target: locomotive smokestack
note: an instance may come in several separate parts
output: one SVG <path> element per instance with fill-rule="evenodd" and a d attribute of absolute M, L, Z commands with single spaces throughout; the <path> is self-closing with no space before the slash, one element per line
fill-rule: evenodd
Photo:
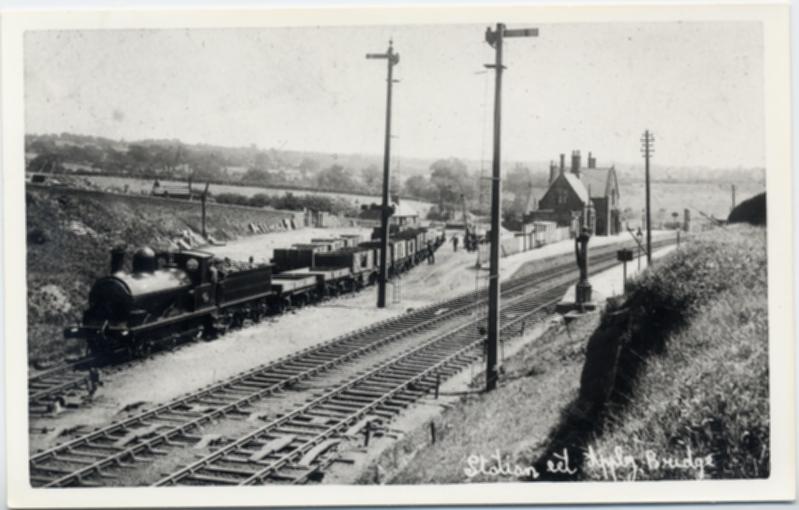
<path fill-rule="evenodd" d="M 111 250 L 110 273 L 113 274 L 122 270 L 123 270 L 125 259 L 125 248 L 121 246 L 117 246 Z"/>
<path fill-rule="evenodd" d="M 153 273 L 157 268 L 157 262 L 155 253 L 150 247 L 142 247 L 137 249 L 133 256 L 132 267 L 134 273 Z"/>

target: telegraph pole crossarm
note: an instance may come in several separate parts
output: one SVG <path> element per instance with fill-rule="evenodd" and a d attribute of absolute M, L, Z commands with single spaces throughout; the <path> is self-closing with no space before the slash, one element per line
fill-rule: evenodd
<path fill-rule="evenodd" d="M 499 267 L 501 196 L 501 97 L 502 73 L 505 68 L 503 64 L 503 40 L 507 37 L 534 37 L 538 35 L 538 28 L 507 30 L 504 24 L 498 22 L 495 29 L 488 27 L 485 33 L 485 40 L 495 51 L 495 63 L 486 65 L 487 68 L 494 69 L 495 76 L 493 154 L 491 185 L 491 198 L 490 264 L 489 285 L 489 303 L 487 348 L 486 391 L 491 391 L 496 388 L 499 376 L 498 363 L 500 292 Z"/>
<path fill-rule="evenodd" d="M 399 63 L 399 54 L 394 52 L 393 41 L 390 41 L 387 53 L 366 53 L 366 59 L 385 59 L 387 63 L 387 83 L 385 129 L 382 194 L 381 213 L 381 238 L 380 263 L 378 281 L 378 293 L 377 308 L 384 308 L 386 300 L 387 265 L 387 257 L 389 234 L 389 219 L 393 212 L 389 205 L 390 161 L 391 121 L 392 95 L 392 87 L 396 80 L 393 79 L 393 67 Z"/>

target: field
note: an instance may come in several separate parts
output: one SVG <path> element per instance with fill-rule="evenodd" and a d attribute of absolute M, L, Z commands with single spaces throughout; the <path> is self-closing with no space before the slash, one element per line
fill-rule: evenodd
<path fill-rule="evenodd" d="M 350 201 L 357 206 L 380 202 L 381 197 L 364 195 L 322 191 L 295 190 L 279 188 L 270 188 L 251 186 L 244 186 L 220 184 L 210 184 L 209 189 L 210 194 L 233 193 L 249 197 L 261 193 L 273 196 L 281 196 L 287 193 L 291 193 L 298 196 L 302 196 L 311 194 L 333 198 L 341 198 Z M 59 175 L 55 178 L 62 181 L 73 180 L 87 180 L 100 189 L 139 194 L 143 193 L 147 194 L 151 192 L 154 180 L 119 176 L 83 175 L 71 177 Z M 429 203 L 409 199 L 404 200 L 424 217 L 431 206 Z M 160 183 L 165 186 L 182 184 L 175 181 L 164 180 Z M 198 182 L 195 187 L 201 187 Z"/>

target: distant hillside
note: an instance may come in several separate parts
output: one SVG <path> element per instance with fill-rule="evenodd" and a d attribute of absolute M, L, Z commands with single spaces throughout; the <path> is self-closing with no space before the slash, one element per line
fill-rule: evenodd
<path fill-rule="evenodd" d="M 256 147 L 227 147 L 205 144 L 188 144 L 176 139 L 153 139 L 130 141 L 67 133 L 55 134 L 28 134 L 25 139 L 26 171 L 41 173 L 99 174 L 130 177 L 204 181 L 215 183 L 380 194 L 382 183 L 382 154 L 338 154 Z M 469 209 L 476 210 L 487 201 L 478 199 L 480 193 L 487 193 L 491 162 L 450 157 L 437 159 L 415 158 L 396 153 L 391 163 L 392 179 L 391 189 L 405 196 L 438 203 L 446 210 L 461 207 L 460 196 L 465 193 Z M 652 182 L 765 184 L 765 170 L 760 168 L 713 169 L 704 167 L 674 167 L 654 164 L 651 173 Z M 546 187 L 549 179 L 549 161 L 526 160 L 522 161 L 505 160 L 501 166 L 506 189 L 512 193 L 535 187 Z M 643 181 L 643 162 L 626 163 L 603 159 L 599 151 L 597 157 L 599 166 L 615 164 L 620 181 L 635 183 Z M 530 201 L 525 195 L 517 200 L 516 209 L 526 207 Z"/>

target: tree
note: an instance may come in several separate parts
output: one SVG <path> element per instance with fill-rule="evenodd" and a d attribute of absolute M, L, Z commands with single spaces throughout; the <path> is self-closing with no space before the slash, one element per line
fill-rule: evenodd
<path fill-rule="evenodd" d="M 246 171 L 242 177 L 242 181 L 251 183 L 256 184 L 266 185 L 273 184 L 272 179 L 270 173 L 260 168 L 251 167 Z"/>
<path fill-rule="evenodd" d="M 261 151 L 256 153 L 254 160 L 254 168 L 261 170 L 266 170 L 270 168 L 272 162 L 270 157 L 268 153 Z"/>
<path fill-rule="evenodd" d="M 508 211 L 515 217 L 521 218 L 527 211 L 531 205 L 533 192 L 533 177 L 529 168 L 521 164 L 517 163 L 511 171 L 504 177 L 503 188 L 509 191 L 513 198 L 508 205 Z"/>
<path fill-rule="evenodd" d="M 319 162 L 316 160 L 308 157 L 304 157 L 301 161 L 298 167 L 301 172 L 306 173 L 312 173 L 316 172 L 319 168 Z"/>
<path fill-rule="evenodd" d="M 378 193 L 382 190 L 383 175 L 380 169 L 374 163 L 361 169 L 361 181 L 367 191 Z"/>
<path fill-rule="evenodd" d="M 440 211 L 444 211 L 447 208 L 460 208 L 461 200 L 462 195 L 467 201 L 471 201 L 476 195 L 476 187 L 474 179 L 469 176 L 467 168 L 463 162 L 456 158 L 450 158 L 445 160 L 437 160 L 431 166 L 431 175 L 430 180 L 437 193 Z"/>
<path fill-rule="evenodd" d="M 350 191 L 357 188 L 357 185 L 348 172 L 340 165 L 335 164 L 319 172 L 316 178 L 316 182 L 319 187 L 325 189 L 330 189 L 346 191 Z"/>
<path fill-rule="evenodd" d="M 436 191 L 432 189 L 430 181 L 422 175 L 414 175 L 406 178 L 402 191 L 404 193 L 415 198 L 426 200 L 436 200 L 437 196 Z"/>

